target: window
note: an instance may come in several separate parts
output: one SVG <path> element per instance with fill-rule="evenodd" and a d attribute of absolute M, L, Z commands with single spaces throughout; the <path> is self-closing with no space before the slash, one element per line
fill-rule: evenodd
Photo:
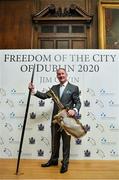
<path fill-rule="evenodd" d="M 72 33 L 84 33 L 84 26 L 80 25 L 73 25 L 72 28 Z"/>
<path fill-rule="evenodd" d="M 54 26 L 52 25 L 41 25 L 41 32 L 44 33 L 53 33 L 54 31 Z"/>
<path fill-rule="evenodd" d="M 69 26 L 56 26 L 56 33 L 69 33 Z"/>

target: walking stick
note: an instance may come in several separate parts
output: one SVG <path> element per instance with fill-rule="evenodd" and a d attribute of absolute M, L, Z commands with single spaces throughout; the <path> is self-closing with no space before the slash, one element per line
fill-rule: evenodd
<path fill-rule="evenodd" d="M 20 157 L 21 155 L 22 147 L 24 136 L 25 129 L 27 118 L 30 101 L 31 95 L 31 89 L 29 89 L 29 92 L 27 102 L 25 114 L 24 119 L 23 127 L 21 137 L 19 149 L 18 157 L 17 161 L 16 174 L 17 176 L 19 169 Z M 33 70 L 31 78 L 31 84 L 33 81 L 35 69 L 35 65 L 34 63 Z"/>

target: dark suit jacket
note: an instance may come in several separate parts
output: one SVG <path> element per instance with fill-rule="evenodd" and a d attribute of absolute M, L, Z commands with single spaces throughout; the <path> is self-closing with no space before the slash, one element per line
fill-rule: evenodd
<path fill-rule="evenodd" d="M 79 90 L 78 86 L 72 84 L 68 82 L 67 86 L 66 86 L 62 96 L 61 98 L 61 100 L 59 96 L 60 84 L 52 86 L 52 88 L 51 88 L 58 97 L 63 105 L 64 105 L 65 108 L 67 108 L 71 109 L 76 108 L 79 112 L 81 105 L 81 104 L 79 96 Z M 42 98 L 40 99 L 45 99 L 50 98 L 47 93 L 48 92 L 44 93 L 37 91 L 35 95 L 37 97 Z M 59 110 L 57 105 L 58 104 L 54 103 L 53 116 L 57 114 Z"/>

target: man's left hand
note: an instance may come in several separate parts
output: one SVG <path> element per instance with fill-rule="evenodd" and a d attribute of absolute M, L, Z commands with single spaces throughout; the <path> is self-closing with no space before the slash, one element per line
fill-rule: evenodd
<path fill-rule="evenodd" d="M 68 116 L 74 116 L 76 112 L 75 110 L 68 110 L 67 114 L 68 112 Z"/>

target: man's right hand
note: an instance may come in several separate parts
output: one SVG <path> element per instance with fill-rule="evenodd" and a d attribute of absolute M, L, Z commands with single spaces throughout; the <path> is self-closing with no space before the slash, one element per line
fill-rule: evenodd
<path fill-rule="evenodd" d="M 28 86 L 28 88 L 31 92 L 33 95 L 37 92 L 36 91 L 34 84 L 30 82 Z"/>

